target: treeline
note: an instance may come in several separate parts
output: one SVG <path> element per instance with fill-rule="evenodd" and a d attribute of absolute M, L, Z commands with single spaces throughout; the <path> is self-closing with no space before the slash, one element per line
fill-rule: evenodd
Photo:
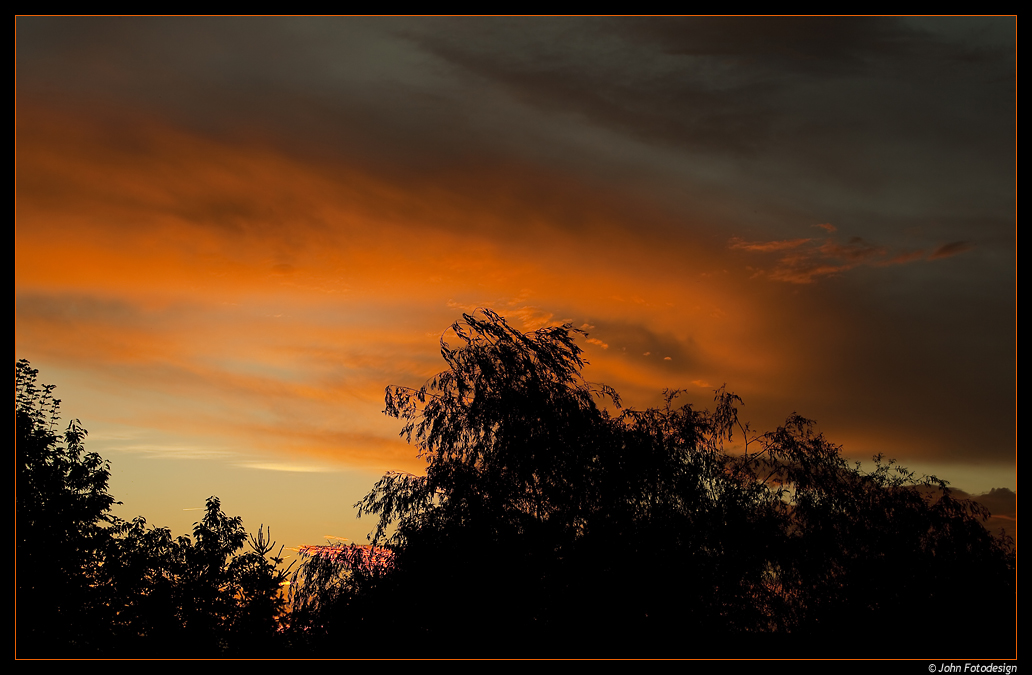
<path fill-rule="evenodd" d="M 330 549 L 306 558 L 290 577 L 289 608 L 273 588 L 286 577 L 261 536 L 246 554 L 240 521 L 226 518 L 214 500 L 191 541 L 107 516 L 106 464 L 82 450 L 82 430 L 74 423 L 60 446 L 45 413 L 50 390 L 35 391 L 35 371 L 19 362 L 19 415 L 19 652 L 28 643 L 45 655 L 49 645 L 110 649 L 110 640 L 175 656 L 174 642 L 210 655 L 376 657 L 474 656 L 791 657 L 1007 657 L 1015 654 L 1015 557 L 1012 539 L 985 529 L 986 509 L 954 496 L 946 483 L 877 458 L 872 472 L 847 462 L 807 419 L 794 415 L 775 431 L 757 434 L 738 419 L 739 397 L 719 389 L 712 412 L 678 404 L 678 391 L 668 391 L 664 407 L 640 411 L 624 409 L 614 389 L 584 381 L 577 329 L 567 325 L 522 334 L 488 310 L 453 325 L 457 346 L 441 343 L 447 368 L 420 388 L 388 387 L 385 412 L 402 421 L 402 432 L 427 462 L 424 476 L 388 472 L 356 506 L 360 515 L 374 517 L 373 546 Z M 90 464 L 94 482 L 84 487 L 67 469 L 59 480 L 89 518 L 60 520 L 45 503 L 23 508 L 23 493 L 40 489 L 23 477 L 23 444 Z M 31 542 L 61 543 L 68 553 L 48 558 L 23 538 L 23 510 Z M 45 598 L 63 617 L 49 623 L 33 598 Z M 67 589 L 46 584 L 60 575 Z"/>
<path fill-rule="evenodd" d="M 579 331 L 568 325 L 521 334 L 492 311 L 482 311 L 452 326 L 457 345 L 441 344 L 446 369 L 419 388 L 388 387 L 385 413 L 401 420 L 403 434 L 427 462 L 424 476 L 389 472 L 356 507 L 376 520 L 372 544 L 386 546 L 395 554 L 386 565 L 356 564 L 354 557 L 313 560 L 313 577 L 337 582 L 317 584 L 304 614 L 295 618 L 314 652 L 326 651 L 347 637 L 349 644 L 380 645 L 386 655 L 426 656 L 831 657 L 998 657 L 1016 654 L 1014 542 L 983 527 L 989 513 L 977 503 L 955 498 L 945 481 L 916 474 L 878 456 L 870 472 L 847 462 L 807 419 L 794 415 L 772 432 L 756 433 L 739 419 L 740 398 L 720 388 L 712 413 L 678 404 L 678 391 L 667 391 L 665 406 L 642 411 L 623 409 L 617 391 L 583 380 Z"/>
<path fill-rule="evenodd" d="M 19 658 L 92 657 L 259 656 L 276 654 L 285 602 L 280 586 L 286 577 L 265 531 L 248 537 L 240 518 L 225 515 L 216 496 L 208 499 L 205 513 L 190 536 L 173 537 L 169 529 L 148 527 L 143 517 L 126 522 L 110 513 L 115 498 L 108 492 L 109 464 L 96 454 L 85 451 L 86 430 L 74 419 L 59 436 L 59 401 L 53 397 L 53 385 L 37 385 L 37 371 L 25 360 L 16 363 L 16 438 L 18 462 L 16 512 L 17 553 L 16 654 Z"/>

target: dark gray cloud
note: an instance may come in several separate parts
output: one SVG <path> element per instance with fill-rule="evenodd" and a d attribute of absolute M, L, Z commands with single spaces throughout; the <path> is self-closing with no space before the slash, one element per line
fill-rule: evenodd
<path fill-rule="evenodd" d="M 852 219 L 859 236 L 900 246 L 897 224 L 878 225 L 879 218 L 932 210 L 945 214 L 1010 215 L 1012 202 L 1013 124 L 1013 92 L 1013 19 L 743 18 L 586 19 L 582 18 L 174 18 L 29 17 L 18 19 L 18 84 L 20 100 L 54 99 L 65 109 L 139 110 L 218 137 L 257 137 L 286 151 L 360 163 L 368 170 L 415 176 L 457 167 L 509 164 L 564 166 L 589 177 L 649 183 L 653 192 L 691 194 L 682 210 L 699 209 L 697 195 L 718 195 L 739 208 L 733 219 L 769 229 L 768 213 L 794 213 L 801 226 Z M 755 239 L 745 230 L 725 234 Z"/>
<path fill-rule="evenodd" d="M 498 83 L 527 104 L 580 115 L 585 119 L 658 144 L 705 152 L 754 154 L 799 145 L 806 149 L 806 140 L 842 136 L 867 139 L 873 134 L 954 136 L 954 144 L 974 135 L 982 145 L 988 133 L 997 135 L 992 142 L 1006 150 L 1010 144 L 1009 130 L 977 128 L 978 122 L 993 118 L 1012 105 L 1013 47 L 1005 40 L 1008 20 L 970 27 L 971 33 L 991 32 L 997 43 L 973 44 L 969 35 L 947 35 L 934 20 L 922 25 L 895 19 L 861 18 L 696 18 L 657 19 L 426 21 L 404 33 L 424 49 L 489 82 Z"/>
<path fill-rule="evenodd" d="M 637 367 L 663 366 L 662 361 L 668 360 L 677 372 L 696 372 L 706 368 L 705 360 L 699 351 L 698 346 L 690 336 L 681 336 L 653 331 L 639 324 L 608 321 L 595 321 L 588 332 L 590 337 L 599 340 L 607 345 L 607 351 L 624 355 L 628 358 L 636 360 Z"/>
<path fill-rule="evenodd" d="M 580 123 L 581 134 L 597 134 L 576 147 L 586 171 L 596 171 L 606 144 L 640 143 L 651 155 L 624 163 L 629 169 L 650 177 L 657 191 L 679 192 L 686 215 L 711 195 L 737 207 L 728 216 L 742 228 L 726 234 L 751 238 L 748 226 L 792 239 L 815 222 L 828 222 L 895 249 L 923 249 L 940 245 L 944 238 L 975 239 L 989 223 L 1010 223 L 1012 212 L 1014 48 L 1011 19 L 821 19 L 661 18 L 657 19 L 422 21 L 400 34 L 454 68 L 454 81 L 471 93 L 504 91 L 518 105 L 540 112 L 540 129 L 519 131 L 529 145 L 550 141 L 545 129 Z M 978 233 L 928 232 L 930 217 L 941 221 L 976 215 L 983 220 Z M 925 236 L 911 238 L 919 221 Z M 794 220 L 799 230 L 783 227 Z"/>
<path fill-rule="evenodd" d="M 971 249 L 974 245 L 969 242 L 960 241 L 944 244 L 936 249 L 929 257 L 932 259 L 948 257 L 958 254 Z"/>

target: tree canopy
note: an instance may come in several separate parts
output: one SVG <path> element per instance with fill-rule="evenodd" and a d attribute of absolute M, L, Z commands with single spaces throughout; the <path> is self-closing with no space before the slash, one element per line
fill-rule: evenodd
<path fill-rule="evenodd" d="M 397 553 L 391 570 L 365 586 L 353 583 L 343 602 L 353 608 L 348 630 L 375 625 L 382 635 L 402 636 L 417 651 L 458 655 L 471 644 L 494 655 L 611 654 L 725 656 L 805 644 L 824 656 L 896 655 L 960 644 L 981 650 L 1007 644 L 1013 636 L 1014 558 L 1012 542 L 985 530 L 986 511 L 976 503 L 954 498 L 946 481 L 916 474 L 878 456 L 870 472 L 842 458 L 841 449 L 818 433 L 813 422 L 795 414 L 773 432 L 756 433 L 738 419 L 741 398 L 720 388 L 712 412 L 679 403 L 679 391 L 667 391 L 663 407 L 638 411 L 623 408 L 615 390 L 583 380 L 584 359 L 575 339 L 584 332 L 567 325 L 520 333 L 493 311 L 484 310 L 451 327 L 459 345 L 440 342 L 446 369 L 419 388 L 388 387 L 385 413 L 402 421 L 402 433 L 426 461 L 425 476 L 388 472 L 355 507 L 376 519 L 372 542 L 389 546 Z M 873 631 L 887 639 L 861 639 Z M 960 618 L 979 614 L 977 624 Z"/>

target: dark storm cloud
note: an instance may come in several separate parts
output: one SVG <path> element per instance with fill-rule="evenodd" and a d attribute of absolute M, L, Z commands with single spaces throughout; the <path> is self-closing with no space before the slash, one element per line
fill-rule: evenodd
<path fill-rule="evenodd" d="M 642 19 L 519 19 L 426 21 L 405 33 L 425 49 L 489 81 L 498 82 L 529 104 L 575 113 L 591 121 L 654 142 L 700 151 L 753 152 L 784 144 L 786 133 L 805 131 L 825 137 L 830 133 L 858 135 L 872 131 L 903 132 L 920 123 L 925 131 L 930 124 L 943 133 L 957 133 L 961 117 L 984 116 L 983 107 L 1010 106 L 1009 86 L 1014 54 L 1003 39 L 1009 24 L 1000 21 L 969 32 L 992 33 L 987 45 L 974 45 L 943 34 L 933 19 L 925 26 L 897 19 L 839 18 L 740 18 L 698 17 Z M 1007 145 L 1010 137 L 1005 128 L 997 142 Z M 940 71 L 944 65 L 953 66 L 947 80 Z M 981 90 L 983 84 L 1002 86 Z"/>
<path fill-rule="evenodd" d="M 86 17 L 38 20 L 31 17 L 19 20 L 19 95 L 30 101 L 42 99 L 95 115 L 138 112 L 210 135 L 227 138 L 260 139 L 293 152 L 336 159 L 357 155 L 367 162 L 386 152 L 396 161 L 403 148 L 409 161 L 431 156 L 445 145 L 425 133 L 432 127 L 442 133 L 457 116 L 440 109 L 444 101 L 432 91 L 439 85 L 402 40 L 392 40 L 385 30 L 393 23 L 383 19 L 180 18 L 176 17 L 108 19 Z"/>
<path fill-rule="evenodd" d="M 858 432 L 866 425 L 892 430 L 883 437 L 895 444 L 894 453 L 934 454 L 953 462 L 1012 463 L 1014 456 L 1014 294 L 993 290 L 1014 285 L 1008 268 L 985 264 L 976 251 L 946 260 L 908 265 L 858 267 L 829 285 L 826 299 L 820 303 L 819 325 L 828 329 L 822 336 L 826 344 L 815 344 L 810 367 L 818 369 L 827 389 L 809 389 L 809 402 L 795 406 L 833 427 L 850 417 Z M 874 443 L 869 454 L 882 450 Z"/>
<path fill-rule="evenodd" d="M 397 33 L 452 67 L 451 80 L 476 98 L 482 93 L 504 91 L 516 103 L 541 114 L 536 130 L 516 130 L 530 146 L 547 143 L 545 128 L 579 124 L 577 134 L 599 134 L 572 149 L 585 173 L 605 164 L 616 142 L 637 142 L 654 154 L 651 161 L 623 162 L 629 176 L 648 176 L 654 190 L 676 192 L 687 215 L 705 213 L 705 202 L 722 201 L 738 228 L 729 232 L 721 217 L 702 217 L 728 235 L 756 239 L 750 228 L 790 240 L 800 236 L 785 226 L 794 221 L 797 229 L 828 221 L 894 250 L 914 251 L 939 246 L 944 238 L 970 239 L 972 234 L 917 232 L 915 217 L 961 218 L 978 214 L 984 222 L 1009 227 L 1013 200 L 1013 126 L 1003 122 L 1013 115 L 1013 21 L 1008 19 L 700 18 L 674 19 L 516 19 L 416 21 Z"/>
<path fill-rule="evenodd" d="M 769 84 L 725 68 L 723 64 L 697 63 L 656 49 L 657 45 L 646 40 L 630 39 L 618 21 L 555 19 L 541 22 L 513 19 L 492 21 L 484 25 L 454 21 L 446 31 L 431 29 L 408 33 L 420 46 L 486 81 L 499 84 L 524 103 L 556 113 L 572 113 L 595 124 L 654 143 L 672 143 L 687 149 L 745 152 L 761 146 L 769 132 L 768 117 Z"/>
<path fill-rule="evenodd" d="M 879 17 L 686 17 L 665 19 L 637 19 L 621 24 L 622 29 L 647 41 L 657 41 L 670 53 L 698 56 L 731 56 L 756 67 L 781 74 L 794 73 L 837 76 L 869 72 L 887 60 L 897 62 L 902 59 L 925 58 L 951 59 L 960 62 L 994 61 L 1007 54 L 1001 43 L 994 41 L 982 46 L 969 44 L 950 45 L 930 31 L 931 25 L 921 26 L 908 20 Z"/>
<path fill-rule="evenodd" d="M 884 217 L 924 209 L 973 214 L 1010 203 L 1011 187 L 1002 174 L 1012 166 L 1013 128 L 998 122 L 1013 110 L 1013 22 L 1007 19 L 656 18 L 652 19 L 518 18 L 80 18 L 50 19 L 30 17 L 18 21 L 18 83 L 20 100 L 55 99 L 63 109 L 142 110 L 209 135 L 263 140 L 289 152 L 360 163 L 364 170 L 412 180 L 457 167 L 480 174 L 484 165 L 567 166 L 585 176 L 599 173 L 685 192 L 695 213 L 706 212 L 699 202 L 718 197 L 765 229 L 784 216 L 839 224 L 869 215 L 859 236 L 892 244 L 901 229 Z M 923 248 L 940 242 L 908 242 L 908 248 Z M 745 230 L 726 234 L 756 239 Z"/>
<path fill-rule="evenodd" d="M 473 128 L 488 85 L 498 85 L 533 105 L 572 112 L 603 125 L 653 141 L 718 152 L 756 150 L 784 135 L 786 116 L 803 114 L 803 126 L 818 132 L 870 125 L 872 114 L 885 131 L 908 128 L 917 121 L 957 132 L 958 117 L 985 117 L 985 107 L 1010 106 L 1009 83 L 1013 74 L 1013 50 L 989 40 L 982 46 L 949 34 L 950 20 L 927 20 L 927 26 L 894 19 L 761 18 L 561 19 L 214 18 L 42 19 L 28 18 L 18 20 L 20 89 L 120 96 L 225 121 L 246 108 L 250 116 L 291 127 L 306 117 L 311 121 L 352 108 L 378 109 L 394 127 L 450 120 L 455 127 Z M 843 84 L 865 96 L 864 79 L 888 80 L 887 96 L 865 100 L 861 110 L 849 112 L 859 100 Z M 997 37 L 1010 24 L 998 21 L 967 32 Z M 947 79 L 940 74 L 944 64 L 953 66 Z M 912 94 L 932 95 L 934 100 L 916 100 Z M 812 96 L 823 86 L 830 96 Z M 828 119 L 832 110 L 848 117 Z"/>

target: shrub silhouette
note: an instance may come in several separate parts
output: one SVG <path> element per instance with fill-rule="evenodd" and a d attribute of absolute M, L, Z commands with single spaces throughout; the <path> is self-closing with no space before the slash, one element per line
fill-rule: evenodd
<path fill-rule="evenodd" d="M 448 368 L 419 388 L 389 387 L 385 413 L 402 420 L 402 432 L 427 462 L 425 476 L 388 472 L 355 507 L 377 519 L 371 540 L 396 552 L 391 569 L 372 576 L 337 567 L 339 583 L 322 587 L 321 619 L 308 620 L 309 646 L 319 630 L 330 641 L 342 636 L 380 644 L 393 655 L 584 656 L 733 656 L 748 655 L 883 656 L 920 654 L 1005 655 L 1013 651 L 1015 586 L 1013 544 L 986 531 L 982 524 L 988 514 L 975 503 L 954 499 L 945 481 L 916 475 L 878 457 L 871 473 L 844 461 L 838 448 L 815 431 L 813 422 L 794 414 L 776 431 L 757 435 L 738 419 L 739 397 L 718 389 L 713 413 L 677 404 L 678 391 L 667 392 L 664 408 L 622 411 L 615 390 L 584 381 L 577 329 L 566 325 L 521 334 L 492 311 L 484 310 L 452 326 L 460 346 L 440 345 Z M 617 415 L 598 405 L 607 399 Z"/>

